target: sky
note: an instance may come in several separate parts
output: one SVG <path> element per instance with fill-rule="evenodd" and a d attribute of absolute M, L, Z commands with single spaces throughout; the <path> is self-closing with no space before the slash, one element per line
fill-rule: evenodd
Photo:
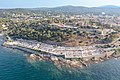
<path fill-rule="evenodd" d="M 120 6 L 120 0 L 0 0 L 0 8 L 31 8 L 46 7 L 52 7 L 63 6 L 68 5 L 79 6 L 94 7 L 102 6 L 107 5 L 113 5 Z"/>

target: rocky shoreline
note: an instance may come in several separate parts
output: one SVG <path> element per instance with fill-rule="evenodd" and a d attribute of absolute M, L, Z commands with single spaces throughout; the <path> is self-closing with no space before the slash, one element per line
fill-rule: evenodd
<path fill-rule="evenodd" d="M 94 63 L 98 64 L 97 63 L 105 61 L 112 58 L 118 58 L 120 55 L 116 55 L 114 54 L 109 57 L 107 57 L 96 59 L 85 60 L 79 59 L 73 59 L 69 60 L 71 59 L 66 59 L 59 57 L 48 55 L 50 54 L 43 55 L 45 53 L 36 51 L 35 51 L 25 48 L 27 49 L 23 48 L 14 46 L 15 47 L 11 46 L 5 46 L 4 44 L 4 47 L 15 49 L 16 49 L 29 53 L 29 54 L 28 58 L 35 61 L 37 60 L 38 61 L 50 61 L 55 65 L 58 67 L 67 66 L 65 67 L 74 68 L 81 68 L 82 69 L 86 67 L 91 65 L 92 64 L 96 64 Z M 42 54 L 40 53 L 44 53 Z"/>
<path fill-rule="evenodd" d="M 84 69 L 84 68 L 93 64 L 98 64 L 98 63 L 106 61 L 110 59 L 115 59 L 119 58 L 120 55 L 116 55 L 114 54 L 108 58 L 109 57 L 102 58 L 97 60 L 93 59 L 91 59 L 87 61 L 81 59 L 79 60 L 74 59 L 72 60 L 67 60 L 62 58 L 58 58 L 54 56 L 48 57 L 50 58 L 39 55 L 35 54 L 31 54 L 30 53 L 29 58 L 33 60 L 46 61 L 50 61 L 59 68 L 62 68 L 60 67 L 65 66 L 69 68 L 77 68 Z"/>
<path fill-rule="evenodd" d="M 107 56 L 100 58 L 102 57 L 97 58 L 87 59 L 65 59 L 61 57 L 58 57 L 54 55 L 51 55 L 51 54 L 39 51 L 35 50 L 37 51 L 23 47 L 17 46 L 12 46 L 3 44 L 2 46 L 9 48 L 16 49 L 29 53 L 29 54 L 28 58 L 35 61 L 35 60 L 42 61 L 50 61 L 55 65 L 58 67 L 67 66 L 65 67 L 74 68 L 79 68 L 83 69 L 83 68 L 91 65 L 92 64 L 93 64 L 105 61 L 112 58 L 116 58 L 120 57 L 120 54 L 116 55 L 117 54 L 114 54 Z"/>

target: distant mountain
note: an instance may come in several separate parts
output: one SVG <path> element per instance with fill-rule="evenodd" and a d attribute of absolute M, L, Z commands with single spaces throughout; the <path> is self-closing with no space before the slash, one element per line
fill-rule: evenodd
<path fill-rule="evenodd" d="M 109 5 L 97 7 L 91 7 L 77 6 L 73 6 L 69 5 L 67 6 L 63 6 L 51 8 L 45 8 L 47 7 L 41 8 L 27 8 L 21 9 L 23 8 L 11 9 L 6 9 L 8 10 L 4 9 L 1 9 L 0 12 L 6 11 L 9 12 L 7 11 L 11 12 L 9 11 L 14 12 L 27 12 L 25 13 L 29 12 L 33 13 L 32 12 L 38 13 L 42 11 L 49 11 L 55 13 L 53 12 L 62 13 L 69 13 L 67 14 L 71 13 L 76 14 L 84 13 L 82 14 L 87 13 L 99 13 L 104 12 L 110 14 L 116 14 L 120 15 L 120 7 L 119 6 Z"/>
<path fill-rule="evenodd" d="M 90 7 L 76 6 L 63 6 L 52 8 L 42 8 L 42 10 L 52 11 L 61 12 L 67 12 L 70 13 L 68 12 L 73 13 L 96 13 L 94 12 L 98 13 L 102 12 L 111 13 L 120 13 L 120 7 L 119 6 L 107 5 L 108 6 L 94 7 Z"/>
<path fill-rule="evenodd" d="M 62 7 L 49 8 L 49 10 L 51 10 L 61 12 L 79 12 L 84 11 L 89 8 L 81 6 L 60 6 Z"/>
<path fill-rule="evenodd" d="M 110 5 L 106 5 L 104 6 L 100 6 L 100 8 L 120 8 L 120 6 Z"/>

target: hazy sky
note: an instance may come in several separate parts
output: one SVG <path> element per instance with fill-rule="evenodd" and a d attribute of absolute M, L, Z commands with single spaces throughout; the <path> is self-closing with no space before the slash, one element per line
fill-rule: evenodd
<path fill-rule="evenodd" d="M 120 6 L 120 0 L 0 0 L 0 8 L 29 8 L 33 7 L 31 8 L 42 7 L 53 7 L 67 5 L 80 6 L 84 6 L 93 7 L 105 5 L 115 5 Z"/>

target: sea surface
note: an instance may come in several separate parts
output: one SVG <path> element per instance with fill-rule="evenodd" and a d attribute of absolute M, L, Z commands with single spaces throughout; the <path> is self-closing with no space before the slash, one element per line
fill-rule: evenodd
<path fill-rule="evenodd" d="M 120 59 L 117 60 L 113 59 L 103 62 L 102 62 L 98 64 L 94 64 L 83 69 L 78 69 L 62 67 L 58 67 L 53 64 L 50 62 L 46 62 L 30 60 L 28 57 L 29 53 L 25 53 L 25 52 L 14 49 L 11 49 L 0 46 L 0 80 L 120 80 Z M 0 43 L 2 43 L 2 39 L 0 37 Z"/>

